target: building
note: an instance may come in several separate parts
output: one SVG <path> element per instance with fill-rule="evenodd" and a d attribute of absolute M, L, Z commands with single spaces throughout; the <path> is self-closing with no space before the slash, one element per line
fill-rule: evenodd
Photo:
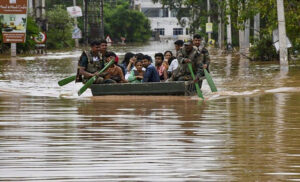
<path fill-rule="evenodd" d="M 158 3 L 153 4 L 152 0 L 135 0 L 134 5 L 142 12 L 148 17 L 151 23 L 151 27 L 152 31 L 159 35 L 160 38 L 165 39 L 184 39 L 189 37 L 189 30 L 187 26 L 182 28 L 180 24 L 179 24 L 175 13 L 177 12 L 172 11 L 171 12 L 169 8 L 162 8 L 162 4 Z M 188 21 L 188 18 L 185 19 Z"/>

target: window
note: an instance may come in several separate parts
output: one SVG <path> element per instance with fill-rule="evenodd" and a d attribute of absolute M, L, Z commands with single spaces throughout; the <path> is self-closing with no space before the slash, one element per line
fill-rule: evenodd
<path fill-rule="evenodd" d="M 174 10 L 176 9 L 171 10 L 171 17 L 177 17 L 177 16 L 179 13 L 181 17 L 189 17 L 190 16 L 190 12 L 188 8 L 182 8 L 179 10 Z"/>
<path fill-rule="evenodd" d="M 156 28 L 154 29 L 156 33 L 157 31 L 159 34 L 160 35 L 165 35 L 165 29 L 163 28 Z"/>
<path fill-rule="evenodd" d="M 186 28 L 186 35 L 189 35 L 189 28 Z"/>
<path fill-rule="evenodd" d="M 168 9 L 164 8 L 165 9 L 161 8 L 142 8 L 142 12 L 146 15 L 144 16 L 151 17 L 168 17 Z"/>
<path fill-rule="evenodd" d="M 183 35 L 183 29 L 181 28 L 173 28 L 173 35 Z"/>

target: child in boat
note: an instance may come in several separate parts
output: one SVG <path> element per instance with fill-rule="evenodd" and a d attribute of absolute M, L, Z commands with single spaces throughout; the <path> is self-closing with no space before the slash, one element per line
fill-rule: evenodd
<path fill-rule="evenodd" d="M 104 80 L 105 83 L 126 83 L 128 82 L 125 78 L 121 68 L 115 64 L 112 64 L 106 71 L 107 74 L 105 75 Z M 114 59 L 115 59 L 115 53 L 111 52 L 107 52 L 105 55 L 106 59 L 105 58 L 107 64 L 109 62 Z"/>
<path fill-rule="evenodd" d="M 135 63 L 135 68 L 137 69 L 133 69 L 130 73 L 129 78 L 128 76 L 128 81 L 131 83 L 141 83 L 143 79 L 143 76 L 145 72 L 143 68 L 142 62 L 141 60 L 137 60 Z"/>

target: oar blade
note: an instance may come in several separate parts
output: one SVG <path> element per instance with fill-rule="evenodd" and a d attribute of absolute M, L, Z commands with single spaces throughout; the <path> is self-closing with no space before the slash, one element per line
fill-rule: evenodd
<path fill-rule="evenodd" d="M 80 96 L 81 94 L 87 90 L 87 88 L 88 88 L 96 81 L 97 77 L 95 76 L 94 76 L 87 81 L 89 82 L 86 82 L 84 86 L 78 91 L 78 95 Z M 112 60 L 110 62 L 106 64 L 104 68 L 97 73 L 100 74 L 103 72 L 116 61 Z"/>
<path fill-rule="evenodd" d="M 203 95 L 198 83 L 197 82 L 195 83 L 196 91 L 199 98 L 200 96 L 200 98 L 204 99 Z M 188 67 L 191 74 L 193 80 L 195 80 L 195 76 L 193 72 L 192 65 L 191 63 L 188 63 Z"/>
<path fill-rule="evenodd" d="M 96 79 L 96 76 L 93 76 L 92 78 L 88 80 L 85 84 L 78 92 L 79 97 L 83 92 L 84 92 L 93 84 Z"/>
<path fill-rule="evenodd" d="M 58 85 L 61 86 L 63 86 L 75 80 L 76 79 L 76 75 L 72 76 L 66 78 L 59 81 L 58 80 Z"/>
<path fill-rule="evenodd" d="M 211 76 L 206 69 L 204 69 L 204 73 L 208 84 L 209 85 L 212 92 L 217 92 L 217 89 L 214 83 L 214 81 L 213 81 Z"/>

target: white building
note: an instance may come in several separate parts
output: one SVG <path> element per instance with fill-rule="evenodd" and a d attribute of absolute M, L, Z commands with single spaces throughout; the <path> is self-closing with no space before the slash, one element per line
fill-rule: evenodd
<path fill-rule="evenodd" d="M 181 27 L 181 26 L 178 22 L 175 12 L 170 10 L 169 8 L 162 8 L 162 4 L 158 3 L 154 3 L 150 0 L 135 0 L 135 6 L 139 8 L 141 12 L 143 12 L 149 19 L 151 23 L 151 27 L 152 31 L 157 32 L 159 33 L 160 37 L 160 38 L 167 39 L 184 39 L 189 37 L 189 29 L 186 25 L 186 27 Z M 188 21 L 187 17 L 185 21 Z"/>

